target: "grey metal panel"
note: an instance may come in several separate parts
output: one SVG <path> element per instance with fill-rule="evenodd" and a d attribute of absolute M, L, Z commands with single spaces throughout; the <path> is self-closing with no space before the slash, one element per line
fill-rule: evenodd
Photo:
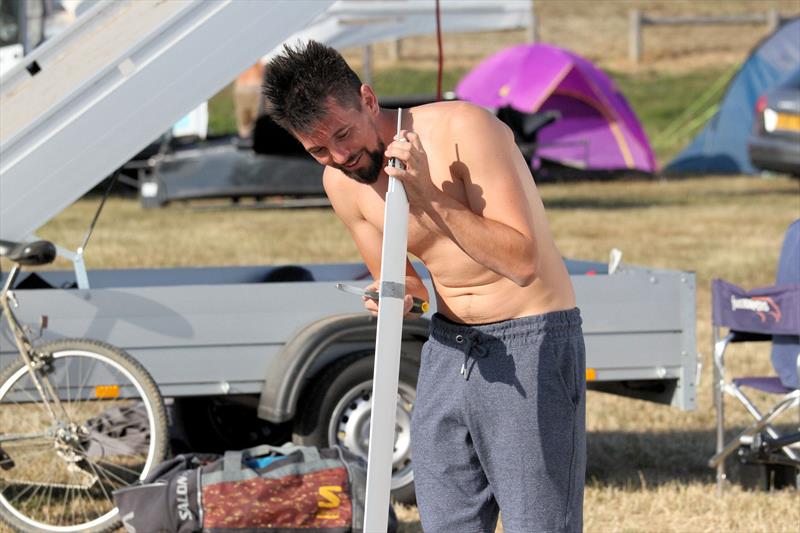
<path fill-rule="evenodd" d="M 208 394 L 258 392 L 275 354 L 291 339 L 310 324 L 332 315 L 364 312 L 360 298 L 335 290 L 335 275 L 348 274 L 337 279 L 366 286 L 367 280 L 352 281 L 366 272 L 361 264 L 335 264 L 327 265 L 305 265 L 316 278 L 328 278 L 332 281 L 271 283 L 218 283 L 222 280 L 256 279 L 273 267 L 240 267 L 197 269 L 169 269 L 117 271 L 117 280 L 120 285 L 146 283 L 148 279 L 164 285 L 80 290 L 43 289 L 18 291 L 21 319 L 34 325 L 42 313 L 50 316 L 47 338 L 88 337 L 104 340 L 127 350 L 143 362 L 166 394 Z M 614 275 L 572 275 L 584 321 L 587 349 L 587 366 L 597 370 L 597 381 L 678 379 L 672 403 L 683 410 L 694 406 L 696 362 L 694 324 L 694 275 L 679 272 L 631 268 Z M 0 365 L 14 355 L 7 338 L 0 338 Z M 199 285 L 169 285 L 170 280 L 209 281 Z M 103 272 L 103 284 L 113 285 L 114 271 Z M 426 270 L 420 269 L 427 285 L 432 289 Z"/>
<path fill-rule="evenodd" d="M 693 410 L 696 406 L 696 392 L 699 385 L 700 369 L 699 357 L 696 350 L 696 277 L 694 273 L 683 273 L 680 275 L 681 285 L 680 297 L 682 322 L 681 369 L 681 374 L 676 392 L 672 401 L 672 405 L 684 410 Z"/>
<path fill-rule="evenodd" d="M 584 318 L 583 329 L 586 334 L 609 332 L 681 331 L 683 326 L 679 296 L 681 284 L 679 273 L 653 272 L 643 269 L 623 270 L 613 275 L 575 276 L 571 278 L 576 292 L 577 302 Z"/>
<path fill-rule="evenodd" d="M 214 396 L 240 394 L 247 394 L 252 395 L 256 394 L 261 390 L 262 380 L 254 381 L 252 380 L 247 382 L 239 382 L 232 385 L 229 389 L 220 382 L 201 382 L 159 385 L 160 391 L 164 398 L 169 398 L 191 396 Z"/>
<path fill-rule="evenodd" d="M 329 6 L 332 0 L 251 2 L 230 0 L 175 2 L 110 2 L 92 12 L 98 15 L 95 24 L 84 23 L 55 37 L 52 43 L 9 74 L 9 90 L 0 92 L 0 114 L 7 115 L 0 140 L 3 157 L 0 161 L 0 237 L 9 240 L 22 240 L 138 152 L 185 113 L 223 87 L 241 71 Z M 43 70 L 32 79 L 23 68 L 36 58 Z M 55 49 L 60 42 L 70 42 L 69 53 Z"/>
<path fill-rule="evenodd" d="M 44 313 L 50 317 L 49 337 L 86 337 L 100 339 L 125 348 L 260 344 L 284 343 L 303 325 L 333 314 L 364 311 L 360 298 L 345 294 L 335 288 L 335 283 L 317 282 L 292 282 L 263 284 L 178 286 L 77 290 L 25 290 L 17 292 L 20 304 L 20 318 L 29 323 L 37 323 L 39 314 Z"/>
<path fill-rule="evenodd" d="M 605 382 L 642 380 L 649 381 L 651 380 L 680 379 L 682 367 L 678 366 L 649 366 L 647 361 L 642 361 L 641 365 L 627 368 L 615 367 L 610 368 L 601 366 L 597 372 L 598 377 L 594 382 L 598 383 Z"/>
<path fill-rule="evenodd" d="M 195 383 L 210 382 L 217 383 L 224 381 L 231 383 L 253 381 L 261 382 L 269 364 L 282 345 L 270 345 L 196 346 L 175 348 L 131 349 L 130 353 L 147 368 L 158 374 L 160 384 Z"/>
<path fill-rule="evenodd" d="M 87 272 L 92 289 L 138 287 L 151 287 L 193 285 L 212 285 L 251 284 L 269 281 L 272 276 L 287 268 L 303 269 L 316 281 L 360 280 L 364 286 L 373 278 L 363 263 L 351 263 L 347 264 L 307 264 L 264 266 L 196 267 L 146 269 L 98 269 Z M 41 271 L 36 274 L 54 287 L 65 287 L 75 282 L 75 271 Z M 272 282 L 281 281 L 275 278 Z"/>
<path fill-rule="evenodd" d="M 585 334 L 586 354 L 586 363 L 588 368 L 603 369 L 650 367 L 681 365 L 681 337 L 679 333 L 641 333 L 620 331 L 622 332 L 592 333 Z M 598 379 L 602 379 L 602 373 L 598 371 Z"/>

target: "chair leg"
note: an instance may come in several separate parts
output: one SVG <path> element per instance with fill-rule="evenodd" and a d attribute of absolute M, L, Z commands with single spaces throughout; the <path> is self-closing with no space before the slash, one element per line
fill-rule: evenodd
<path fill-rule="evenodd" d="M 764 417 L 757 408 L 737 386 L 733 385 L 725 385 L 725 391 L 734 396 L 744 405 L 746 409 L 756 421 L 760 420 Z M 797 398 L 800 398 L 800 393 L 794 392 L 789 394 L 781 401 L 790 401 L 787 409 L 793 406 L 794 403 L 798 401 Z M 776 431 L 772 425 L 768 424 L 763 429 L 771 438 L 776 439 L 782 435 Z M 782 448 L 783 452 L 789 457 L 794 460 L 800 460 L 800 455 L 788 446 Z"/>
<path fill-rule="evenodd" d="M 780 402 L 764 417 L 757 421 L 741 432 L 737 437 L 733 439 L 711 458 L 708 463 L 711 467 L 718 466 L 724 462 L 725 458 L 738 448 L 743 438 L 751 437 L 762 430 L 766 426 L 779 417 L 787 409 L 800 403 L 800 393 L 788 395 Z"/>
<path fill-rule="evenodd" d="M 719 328 L 714 326 L 713 330 L 714 344 L 713 349 L 714 399 L 714 403 L 716 410 L 716 453 L 715 457 L 723 451 L 725 445 L 724 438 L 724 399 L 723 392 L 725 384 L 724 371 L 724 353 L 728 344 L 733 336 L 730 334 L 723 339 L 719 340 Z M 710 464 L 711 467 L 716 466 L 716 477 L 717 495 L 721 497 L 723 489 L 726 476 L 724 460 L 714 464 Z"/>

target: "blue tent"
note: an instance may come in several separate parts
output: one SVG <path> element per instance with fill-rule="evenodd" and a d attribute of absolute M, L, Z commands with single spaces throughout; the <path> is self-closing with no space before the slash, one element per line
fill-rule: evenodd
<path fill-rule="evenodd" d="M 747 151 L 747 144 L 752 128 L 756 100 L 762 94 L 800 71 L 800 17 L 787 21 L 756 47 L 730 84 L 717 113 L 709 120 L 704 128 L 684 150 L 664 168 L 664 173 L 725 173 L 752 174 L 758 172 L 750 163 Z"/>

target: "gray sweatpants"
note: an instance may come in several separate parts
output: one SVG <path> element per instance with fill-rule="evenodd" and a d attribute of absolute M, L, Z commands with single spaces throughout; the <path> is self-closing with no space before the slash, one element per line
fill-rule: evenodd
<path fill-rule="evenodd" d="M 578 308 L 482 325 L 457 324 L 438 314 L 433 316 L 430 337 L 423 348 L 412 422 L 412 450 L 418 506 L 424 530 L 428 533 L 463 533 L 494 532 L 500 510 L 506 533 L 581 531 L 586 454 L 585 429 L 585 350 Z"/>

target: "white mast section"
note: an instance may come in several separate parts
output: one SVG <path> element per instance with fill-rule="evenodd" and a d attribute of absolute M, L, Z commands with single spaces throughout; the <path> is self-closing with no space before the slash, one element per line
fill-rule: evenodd
<path fill-rule="evenodd" d="M 378 317 L 373 383 L 366 492 L 364 533 L 386 533 L 388 524 L 395 431 L 405 289 L 405 278 L 407 255 L 407 232 L 409 209 L 407 197 L 401 182 L 390 176 L 385 202 L 384 228 L 382 248 Z M 401 129 L 402 109 L 398 109 L 397 134 Z M 402 163 L 393 159 L 389 165 L 402 167 Z"/>

